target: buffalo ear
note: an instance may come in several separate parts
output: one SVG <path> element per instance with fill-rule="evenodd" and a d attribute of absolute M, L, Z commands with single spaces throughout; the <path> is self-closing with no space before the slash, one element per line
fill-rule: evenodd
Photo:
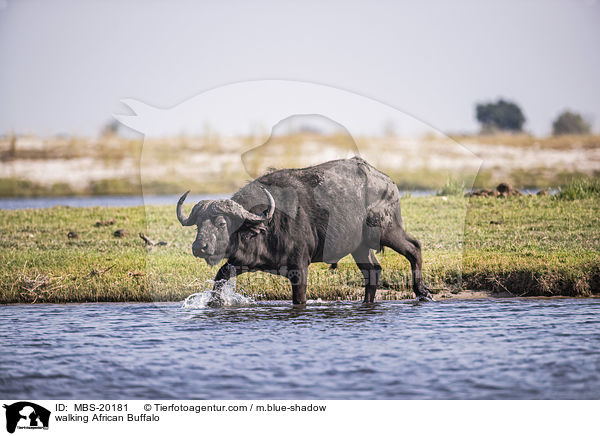
<path fill-rule="evenodd" d="M 266 233 L 266 226 L 263 222 L 257 223 L 252 223 L 246 222 L 244 226 L 246 231 L 251 232 L 253 236 L 257 235 L 261 233 Z"/>
<path fill-rule="evenodd" d="M 257 233 L 255 234 L 261 233 L 266 234 L 267 228 L 267 227 L 264 222 L 262 222 L 258 224 L 252 226 L 252 231 L 255 232 Z"/>

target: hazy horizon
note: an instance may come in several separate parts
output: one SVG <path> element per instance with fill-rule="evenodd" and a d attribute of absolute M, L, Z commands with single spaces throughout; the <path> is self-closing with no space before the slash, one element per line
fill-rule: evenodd
<path fill-rule="evenodd" d="M 116 113 L 128 113 L 120 99 L 133 98 L 160 108 L 169 108 L 215 87 L 250 80 L 275 79 L 293 80 L 331 86 L 385 103 L 445 133 L 476 133 L 475 103 L 503 98 L 517 102 L 527 119 L 524 130 L 537 135 L 549 135 L 552 122 L 563 109 L 576 110 L 591 122 L 594 132 L 600 131 L 600 55 L 600 5 L 597 1 L 457 2 L 381 2 L 375 6 L 362 2 L 305 2 L 301 4 L 266 1 L 248 4 L 236 0 L 217 4 L 178 1 L 173 2 L 36 0 L 0 1 L 0 125 L 0 133 L 97 135 Z M 364 117 L 363 133 L 382 133 L 386 121 Z"/>

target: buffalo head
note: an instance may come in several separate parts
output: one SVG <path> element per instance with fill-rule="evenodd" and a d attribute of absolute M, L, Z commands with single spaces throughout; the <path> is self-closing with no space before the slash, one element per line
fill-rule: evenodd
<path fill-rule="evenodd" d="M 242 228 L 248 229 L 257 234 L 273 216 L 275 209 L 275 201 L 266 188 L 261 187 L 267 196 L 268 202 L 268 208 L 261 215 L 257 215 L 247 210 L 240 204 L 232 200 L 203 200 L 196 204 L 187 218 L 182 211 L 182 206 L 190 190 L 183 194 L 177 204 L 177 217 L 182 226 L 197 226 L 197 236 L 192 245 L 193 255 L 206 260 L 209 265 L 213 266 L 217 264 L 228 255 L 229 242 L 232 234 Z"/>

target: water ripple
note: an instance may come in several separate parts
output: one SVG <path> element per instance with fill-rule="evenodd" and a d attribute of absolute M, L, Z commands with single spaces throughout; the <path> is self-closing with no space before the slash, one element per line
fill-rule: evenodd
<path fill-rule="evenodd" d="M 404 302 L 382 302 L 367 306 L 351 302 L 312 302 L 305 308 L 293 308 L 289 302 L 253 302 L 243 307 L 182 308 L 180 303 L 5 306 L 0 320 L 2 356 L 0 360 L 0 393 L 6 397 L 53 398 L 106 398 L 302 399 L 600 399 L 600 299 L 527 300 L 529 299 L 448 301 L 431 304 L 415 304 Z"/>

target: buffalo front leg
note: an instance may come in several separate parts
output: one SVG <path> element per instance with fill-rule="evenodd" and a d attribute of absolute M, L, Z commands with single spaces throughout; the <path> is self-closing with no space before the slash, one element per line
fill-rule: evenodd
<path fill-rule="evenodd" d="M 211 297 L 209 301 L 208 306 L 214 307 L 223 306 L 224 301 L 221 295 L 221 291 L 223 287 L 229 279 L 237 276 L 239 272 L 237 268 L 229 263 L 225 263 L 219 270 L 216 275 L 214 279 L 213 289 L 211 293 Z"/>
<path fill-rule="evenodd" d="M 214 279 L 214 283 L 213 290 L 220 290 L 225 283 L 230 279 L 238 275 L 238 268 L 228 263 L 225 263 L 218 271 Z"/>
<path fill-rule="evenodd" d="M 292 290 L 293 304 L 297 305 L 300 304 L 306 304 L 307 299 L 306 295 L 308 272 L 308 267 L 292 267 L 287 270 L 286 276 L 289 280 L 291 284 Z"/>

